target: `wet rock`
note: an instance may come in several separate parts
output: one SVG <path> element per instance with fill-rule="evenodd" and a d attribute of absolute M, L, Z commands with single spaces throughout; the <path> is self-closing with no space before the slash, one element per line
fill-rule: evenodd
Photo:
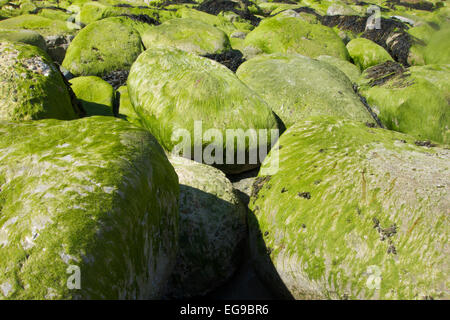
<path fill-rule="evenodd" d="M 271 129 L 279 129 L 276 119 L 266 102 L 245 85 L 227 68 L 214 61 L 176 49 L 154 48 L 144 52 L 133 65 L 128 80 L 128 89 L 131 101 L 144 126 L 153 133 L 166 150 L 194 158 L 193 148 L 199 141 L 194 132 L 195 123 L 202 126 L 202 133 L 214 128 L 214 135 L 221 135 L 219 139 L 207 138 L 210 142 L 203 141 L 202 151 L 208 146 L 208 153 L 203 158 L 206 163 L 213 164 L 228 173 L 238 173 L 252 169 L 259 165 L 250 159 L 248 153 L 265 148 L 271 144 Z M 268 129 L 267 141 L 242 139 L 249 128 L 256 130 Z M 237 128 L 242 131 L 236 131 L 236 147 L 227 151 L 227 137 L 226 129 Z M 228 157 L 228 165 L 226 159 L 227 152 L 234 156 L 246 154 L 243 162 Z"/>
<path fill-rule="evenodd" d="M 17 42 L 11 42 L 0 40 L 0 120 L 33 120 L 51 118 L 66 120 L 78 118 L 82 113 L 71 101 L 70 94 L 63 77 L 57 67 L 46 53 L 37 47 Z"/>
<path fill-rule="evenodd" d="M 253 212 L 249 219 L 251 251 L 255 261 L 255 269 L 262 280 L 280 297 L 302 299 L 421 299 L 430 295 L 436 299 L 447 299 L 449 295 L 446 285 L 447 253 L 446 248 L 449 229 L 441 222 L 446 219 L 446 209 L 450 205 L 449 184 L 450 173 L 448 165 L 450 154 L 447 149 L 416 146 L 414 137 L 383 129 L 369 128 L 364 123 L 327 117 L 313 117 L 292 127 L 281 136 L 279 143 L 284 147 L 279 151 L 280 167 L 250 200 L 250 208 Z M 310 198 L 298 197 L 298 192 L 310 192 Z M 273 155 L 269 154 L 265 161 L 270 162 Z"/>
<path fill-rule="evenodd" d="M 288 127 L 308 116 L 321 114 L 339 116 L 345 118 L 371 122 L 375 121 L 355 93 L 351 81 L 340 70 L 327 63 L 296 54 L 270 54 L 256 57 L 242 64 L 237 71 L 237 76 L 252 89 L 262 96 L 276 114 L 280 117 L 284 124 Z"/>
<path fill-rule="evenodd" d="M 177 176 L 158 143 L 149 133 L 122 120 L 109 117 L 92 117 L 71 121 L 43 120 L 24 123 L 7 121 L 0 122 L 0 194 L 1 198 L 0 247 L 0 299 L 161 299 L 163 289 L 174 266 L 178 244 L 178 202 L 179 190 Z"/>
<path fill-rule="evenodd" d="M 204 295 L 218 287 L 227 281 L 235 271 L 240 262 L 242 247 L 242 243 L 246 236 L 246 210 L 235 193 L 230 182 L 221 171 L 206 165 L 200 164 L 187 159 L 171 156 L 170 160 L 178 174 L 180 186 L 180 247 L 175 268 L 168 285 L 168 295 L 172 297 L 181 298 Z"/>

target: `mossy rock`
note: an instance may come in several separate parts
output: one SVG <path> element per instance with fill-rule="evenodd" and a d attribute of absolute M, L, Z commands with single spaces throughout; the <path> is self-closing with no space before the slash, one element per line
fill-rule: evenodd
<path fill-rule="evenodd" d="M 179 298 L 194 297 L 204 295 L 220 286 L 228 280 L 236 270 L 239 264 L 243 241 L 246 237 L 246 209 L 235 193 L 231 183 L 222 172 L 210 166 L 202 164 L 180 157 L 168 157 L 174 167 L 179 179 L 180 187 L 180 227 L 179 248 L 176 265 L 168 285 L 168 296 Z"/>
<path fill-rule="evenodd" d="M 408 69 L 410 73 L 412 78 L 422 78 L 430 82 L 434 85 L 439 89 L 440 93 L 444 95 L 449 105 L 450 103 L 450 64 L 440 65 L 435 64 L 433 65 L 417 66 L 413 66 Z"/>
<path fill-rule="evenodd" d="M 11 42 L 0 40 L 0 120 L 33 120 L 51 118 L 63 120 L 69 120 L 77 118 L 81 115 L 82 111 L 72 104 L 71 97 L 62 75 L 46 53 L 37 47 L 30 45 L 17 42 Z"/>
<path fill-rule="evenodd" d="M 167 11 L 149 7 L 147 8 L 141 7 L 118 7 L 109 5 L 104 3 L 94 2 L 85 2 L 81 8 L 79 15 L 80 22 L 86 25 L 107 18 L 111 17 L 115 17 L 123 15 L 142 16 L 144 15 L 156 20 L 161 20 L 166 21 L 162 19 L 166 14 L 171 18 L 175 18 L 175 12 Z"/>
<path fill-rule="evenodd" d="M 326 12 L 328 16 L 332 16 L 336 15 L 343 16 L 349 15 L 348 16 L 354 15 L 358 15 L 358 12 L 356 11 L 350 6 L 343 3 L 333 3 L 327 7 L 327 11 Z"/>
<path fill-rule="evenodd" d="M 206 23 L 192 19 L 184 18 L 170 20 L 158 26 L 153 27 L 147 30 L 142 36 L 142 40 L 146 48 L 151 48 L 157 46 L 167 46 L 202 55 L 222 53 L 224 51 L 231 49 L 230 43 L 227 35 L 221 30 Z"/>
<path fill-rule="evenodd" d="M 322 55 L 329 55 L 348 60 L 348 54 L 343 42 L 335 32 L 331 28 L 318 24 L 311 24 L 295 17 L 277 17 L 264 19 L 253 31 L 248 34 L 245 40 L 246 47 L 256 48 L 264 53 L 298 53 L 313 58 Z"/>
<path fill-rule="evenodd" d="M 118 110 L 118 117 L 122 119 L 126 120 L 139 126 L 141 126 L 140 122 L 139 117 L 136 113 L 129 97 L 128 91 L 128 87 L 126 86 L 122 86 L 117 89 L 116 94 L 116 101 L 118 100 L 119 109 Z"/>
<path fill-rule="evenodd" d="M 450 23 L 444 28 L 437 32 L 431 37 L 429 42 L 424 51 L 424 57 L 426 64 L 450 64 Z"/>
<path fill-rule="evenodd" d="M 372 66 L 388 61 L 394 61 L 390 55 L 384 48 L 372 41 L 368 39 L 362 38 L 358 38 L 350 41 L 346 46 L 350 56 L 353 60 L 356 65 L 360 67 L 361 70 L 364 70 Z"/>
<path fill-rule="evenodd" d="M 76 76 L 85 76 L 89 75 L 98 76 L 103 76 L 113 71 L 122 70 L 129 70 L 132 64 L 143 50 L 141 38 L 138 32 L 126 23 L 129 18 L 121 17 L 111 17 L 90 24 L 78 33 L 68 48 L 65 58 L 62 65 L 73 74 Z"/>
<path fill-rule="evenodd" d="M 60 20 L 65 22 L 69 21 L 70 16 L 72 15 L 70 13 L 64 10 L 60 10 L 49 8 L 42 8 L 36 15 L 40 16 L 54 20 Z"/>
<path fill-rule="evenodd" d="M 122 120 L 109 117 L 90 117 L 72 121 L 46 120 L 27 122 L 0 122 L 0 212 L 0 299 L 150 299 L 159 298 L 174 265 L 178 243 L 178 204 L 179 190 L 177 176 L 158 143 L 149 133 Z M 80 275 L 80 289 L 76 289 L 76 273 Z"/>
<path fill-rule="evenodd" d="M 364 71 L 359 81 L 359 91 L 361 95 L 365 97 L 368 103 L 377 114 L 382 123 L 389 129 L 413 135 L 422 140 L 431 140 L 447 144 L 450 144 L 450 112 L 449 103 L 446 97 L 436 85 L 426 79 L 426 77 L 416 76 L 413 77 L 407 70 L 400 65 L 394 62 L 388 62 L 369 68 Z"/>
<path fill-rule="evenodd" d="M 416 146 L 414 137 L 383 129 L 371 128 L 360 122 L 326 117 L 315 117 L 298 123 L 283 134 L 264 162 L 262 168 L 275 157 L 279 157 L 279 171 L 270 176 L 259 175 L 253 189 L 250 205 L 252 212 L 249 217 L 250 239 L 255 268 L 261 278 L 281 297 L 306 299 L 449 299 L 448 256 L 446 249 L 449 237 L 448 214 L 450 203 L 448 183 L 450 176 L 449 166 L 450 150 L 437 147 Z"/>
<path fill-rule="evenodd" d="M 249 142 L 243 135 L 250 129 L 256 130 L 265 129 L 269 131 L 279 129 L 276 119 L 268 105 L 253 91 L 244 84 L 226 67 L 212 60 L 172 48 L 153 48 L 142 53 L 133 65 L 128 78 L 128 89 L 131 101 L 144 126 L 156 137 L 166 150 L 176 153 L 183 152 L 185 157 L 198 157 L 206 153 L 208 157 L 217 152 L 209 164 L 213 163 L 228 173 L 238 173 L 253 168 L 259 164 L 247 160 L 242 163 L 226 163 L 225 156 L 228 151 L 232 155 L 256 151 L 270 146 L 271 137 L 267 137 L 267 141 L 262 140 Z M 237 143 L 234 138 L 226 139 L 226 129 L 241 129 L 242 133 L 237 133 Z M 215 131 L 212 137 L 203 140 L 198 136 L 196 126 L 201 126 L 203 133 Z M 227 143 L 235 145 L 234 151 L 226 147 Z M 221 134 L 220 140 L 215 134 Z"/>
<path fill-rule="evenodd" d="M 177 11 L 177 17 L 184 18 L 188 18 L 203 22 L 211 25 L 223 31 L 228 35 L 229 35 L 238 29 L 232 23 L 222 16 L 217 16 L 200 11 L 195 9 L 187 8 L 183 8 Z"/>
<path fill-rule="evenodd" d="M 0 21 L 0 29 L 6 29 L 21 30 L 19 29 L 33 30 L 39 33 L 43 36 L 65 35 L 70 34 L 74 34 L 78 31 L 80 27 L 73 23 L 65 21 L 51 19 L 35 15 L 20 15 L 22 16 L 15 17 Z"/>
<path fill-rule="evenodd" d="M 296 54 L 272 54 L 258 56 L 243 63 L 236 72 L 237 76 L 246 84 L 263 98 L 280 118 L 287 127 L 311 115 L 333 115 L 365 122 L 376 123 L 353 89 L 352 83 L 342 71 L 327 63 Z"/>
<path fill-rule="evenodd" d="M 115 95 L 113 87 L 109 83 L 98 77 L 94 76 L 85 76 L 83 77 L 79 77 L 69 80 L 72 89 L 78 99 L 82 104 L 87 116 L 99 115 L 110 116 L 114 116 L 113 108 L 114 104 Z"/>
<path fill-rule="evenodd" d="M 0 39 L 3 40 L 19 42 L 36 46 L 45 51 L 47 50 L 46 43 L 44 37 L 35 31 L 29 30 L 12 30 L 0 29 Z"/>
<path fill-rule="evenodd" d="M 329 64 L 337 68 L 345 74 L 350 80 L 353 83 L 357 82 L 361 74 L 360 68 L 356 66 L 348 61 L 344 60 L 335 57 L 323 55 L 318 57 L 317 56 L 317 60 L 328 63 Z"/>

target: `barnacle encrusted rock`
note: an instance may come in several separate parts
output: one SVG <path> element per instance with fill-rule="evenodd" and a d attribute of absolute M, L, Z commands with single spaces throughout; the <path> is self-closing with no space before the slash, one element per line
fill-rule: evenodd
<path fill-rule="evenodd" d="M 450 151 L 439 147 L 419 146 L 414 137 L 379 128 L 371 128 L 359 122 L 328 117 L 315 117 L 298 123 L 283 134 L 263 164 L 262 168 L 274 157 L 279 157 L 279 171 L 270 176 L 259 175 L 250 200 L 250 208 L 253 212 L 249 217 L 250 238 L 256 271 L 279 295 L 303 299 L 448 299 L 450 295 L 448 274 L 450 185 Z"/>
<path fill-rule="evenodd" d="M 296 54 L 271 54 L 269 55 L 261 55 L 247 61 L 240 66 L 236 73 L 239 78 L 252 89 L 262 96 L 276 114 L 282 119 L 284 124 L 288 127 L 300 120 L 312 115 L 332 115 L 366 122 L 375 123 L 374 119 L 353 89 L 352 83 L 342 71 L 327 63 Z"/>
<path fill-rule="evenodd" d="M 168 285 L 168 295 L 173 297 L 184 298 L 203 295 L 213 290 L 230 278 L 239 264 L 243 241 L 246 237 L 246 209 L 234 192 L 232 184 L 221 171 L 210 166 L 198 163 L 191 160 L 179 157 L 168 157 L 178 175 L 180 186 L 180 242 L 176 265 Z"/>
<path fill-rule="evenodd" d="M 143 50 L 140 34 L 131 26 L 128 18 L 122 17 L 111 17 L 90 24 L 78 33 L 69 46 L 64 60 L 62 66 L 76 76 L 103 76 L 114 71 L 121 70 L 129 70 L 132 64 Z"/>
<path fill-rule="evenodd" d="M 24 122 L 0 121 L 0 299 L 146 299 L 159 298 L 175 262 L 178 239 L 178 204 L 179 188 L 176 174 L 156 140 L 146 131 L 138 128 L 120 119 L 96 116 L 72 121 L 46 120 Z"/>
<path fill-rule="evenodd" d="M 32 120 L 50 118 L 65 120 L 69 120 L 77 118 L 82 113 L 77 109 L 76 105 L 72 105 L 70 94 L 61 74 L 48 55 L 40 49 L 32 45 L 25 44 L 0 40 L 0 120 Z"/>
<path fill-rule="evenodd" d="M 128 80 L 128 90 L 131 101 L 143 125 L 155 136 L 165 149 L 194 159 L 198 149 L 203 154 L 211 155 L 213 163 L 228 173 L 238 173 L 256 167 L 258 163 L 249 161 L 249 156 L 245 162 L 227 161 L 229 152 L 232 157 L 239 154 L 254 153 L 270 147 L 273 135 L 271 129 L 278 130 L 279 126 L 272 111 L 263 99 L 244 84 L 226 67 L 212 60 L 176 49 L 168 48 L 153 48 L 143 52 L 132 66 Z M 248 132 L 251 128 L 250 136 L 260 130 L 267 129 L 266 139 L 256 138 L 255 143 L 249 142 Z M 237 129 L 230 133 L 236 136 L 227 139 L 227 129 Z M 210 137 L 204 136 L 206 132 L 210 133 Z"/>
<path fill-rule="evenodd" d="M 347 60 L 348 58 L 348 53 L 344 43 L 339 37 L 331 28 L 318 24 L 312 24 L 294 17 L 280 17 L 277 16 L 265 19 L 252 31 L 245 37 L 245 43 L 246 51 L 256 50 L 255 53 L 261 52 L 264 53 L 297 53 L 314 58 L 323 55 L 328 55 Z"/>
<path fill-rule="evenodd" d="M 416 136 L 419 140 L 432 140 L 445 143 L 450 143 L 450 111 L 448 98 L 448 91 L 437 86 L 432 79 L 434 73 L 437 77 L 440 72 L 434 72 L 431 68 L 426 72 L 430 75 L 425 77 L 401 66 L 399 63 L 389 62 L 374 66 L 365 70 L 358 81 L 360 94 L 366 98 L 368 103 L 377 114 L 382 123 L 389 129 L 398 131 Z"/>
<path fill-rule="evenodd" d="M 108 83 L 100 78 L 95 76 L 85 76 L 83 77 L 79 77 L 69 80 L 71 87 L 77 98 L 82 104 L 87 116 L 97 115 L 114 116 L 114 110 L 113 110 L 115 99 L 114 88 Z"/>
<path fill-rule="evenodd" d="M 158 26 L 150 28 L 143 34 L 142 39 L 143 43 L 146 48 L 151 48 L 157 46 L 165 46 L 174 47 L 189 52 L 195 53 L 201 55 L 220 53 L 231 48 L 228 36 L 221 30 L 206 23 L 192 19 L 184 18 L 186 19 L 172 19 Z"/>

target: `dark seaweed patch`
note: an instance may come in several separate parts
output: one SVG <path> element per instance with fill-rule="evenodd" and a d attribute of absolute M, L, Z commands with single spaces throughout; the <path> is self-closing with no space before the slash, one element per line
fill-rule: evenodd
<path fill-rule="evenodd" d="M 353 32 L 357 34 L 364 32 L 366 25 L 368 17 L 355 16 L 347 15 L 336 15 L 330 16 L 326 15 L 326 16 L 321 17 L 321 23 L 326 26 L 331 27 L 338 27 L 339 29 Z"/>
<path fill-rule="evenodd" d="M 300 192 L 296 195 L 299 197 L 304 198 L 309 200 L 310 198 L 311 200 L 311 196 L 310 192 Z"/>
<path fill-rule="evenodd" d="M 384 84 L 390 80 L 395 79 L 397 80 L 396 87 L 403 87 L 411 85 L 412 83 L 407 81 L 410 74 L 406 72 L 407 70 L 400 64 L 396 62 L 392 61 L 386 61 L 386 62 L 369 68 L 365 71 L 367 74 L 366 78 L 371 79 L 369 82 L 369 86 L 379 86 Z"/>
<path fill-rule="evenodd" d="M 37 14 L 43 10 L 46 9 L 58 11 L 67 12 L 67 10 L 63 8 L 54 6 L 48 6 L 46 7 L 39 7 L 31 11 L 29 11 L 29 14 Z"/>
<path fill-rule="evenodd" d="M 129 73 L 129 71 L 125 70 L 116 70 L 118 71 L 113 71 L 103 76 L 102 79 L 112 85 L 115 90 L 116 90 L 120 87 L 126 84 Z"/>
<path fill-rule="evenodd" d="M 243 57 L 243 55 L 240 51 L 236 50 L 229 50 L 222 53 L 216 54 L 210 54 L 203 56 L 205 57 L 216 61 L 224 65 L 229 69 L 235 73 L 238 68 L 245 60 Z"/>
<path fill-rule="evenodd" d="M 252 198 L 254 198 L 254 202 L 256 200 L 260 191 L 264 186 L 265 184 L 269 182 L 272 176 L 266 176 L 262 177 L 257 177 L 254 182 L 253 185 L 251 195 Z"/>
<path fill-rule="evenodd" d="M 376 229 L 380 236 L 380 240 L 383 241 L 388 240 L 388 248 L 387 253 L 390 254 L 397 254 L 396 248 L 391 238 L 397 233 L 397 225 L 393 223 L 390 227 L 386 228 L 382 228 L 380 223 L 378 219 L 377 218 L 373 218 L 374 228 Z"/>
<path fill-rule="evenodd" d="M 436 147 L 436 144 L 431 143 L 430 139 L 425 141 L 414 141 L 415 145 L 420 146 L 429 147 L 427 148 Z"/>
<path fill-rule="evenodd" d="M 248 0 L 240 0 L 236 2 L 229 0 L 206 0 L 196 7 L 194 9 L 205 12 L 213 15 L 217 15 L 221 12 L 231 11 L 237 14 L 241 18 L 249 21 L 252 25 L 257 26 L 261 19 L 257 17 L 250 12 L 248 8 L 249 6 L 253 6 L 254 4 Z"/>
<path fill-rule="evenodd" d="M 407 62 L 410 48 L 414 39 L 405 31 L 410 27 L 401 21 L 396 19 L 389 19 L 381 18 L 380 24 L 381 29 L 366 29 L 366 24 L 369 16 L 362 17 L 358 16 L 353 16 L 337 15 L 335 16 L 324 16 L 320 19 L 322 24 L 331 27 L 337 27 L 340 29 L 350 31 L 356 34 L 361 34 L 361 37 L 368 39 L 376 43 L 386 49 L 395 60 L 406 66 L 410 66 Z"/>
<path fill-rule="evenodd" d="M 133 20 L 134 21 L 140 22 L 152 25 L 159 25 L 160 23 L 161 22 L 156 19 L 144 14 L 135 15 L 131 14 L 123 14 L 119 16 L 121 16 L 129 18 Z"/>
<path fill-rule="evenodd" d="M 401 6 L 408 8 L 419 10 L 427 11 L 431 11 L 430 12 L 435 10 L 441 6 L 441 4 L 435 6 L 433 3 L 425 1 L 415 2 L 416 3 L 410 2 L 403 2 L 399 0 L 388 0 L 388 4 L 390 7 Z"/>
<path fill-rule="evenodd" d="M 198 4 L 195 1 L 191 0 L 167 0 L 159 4 L 157 4 L 157 7 L 165 7 L 170 5 L 181 4 Z"/>

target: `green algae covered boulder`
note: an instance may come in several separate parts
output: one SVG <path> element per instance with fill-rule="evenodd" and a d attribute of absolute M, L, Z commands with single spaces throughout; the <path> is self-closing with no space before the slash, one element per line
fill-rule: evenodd
<path fill-rule="evenodd" d="M 314 58 L 323 55 L 328 55 L 347 60 L 348 56 L 347 50 L 344 43 L 339 37 L 331 28 L 318 24 L 312 24 L 294 17 L 277 17 L 264 19 L 255 29 L 248 34 L 245 40 L 245 46 L 258 50 L 264 53 L 297 53 Z"/>
<path fill-rule="evenodd" d="M 232 184 L 221 171 L 212 167 L 179 157 L 170 157 L 169 159 L 178 175 L 180 186 L 180 242 L 176 265 L 168 285 L 168 296 L 182 298 L 201 296 L 213 290 L 228 280 L 237 268 L 242 247 L 243 241 L 246 237 L 246 209 L 234 192 Z"/>
<path fill-rule="evenodd" d="M 117 103 L 119 107 L 118 112 L 118 117 L 122 119 L 126 120 L 139 126 L 141 126 L 140 122 L 139 117 L 136 113 L 129 97 L 128 91 L 128 87 L 126 86 L 122 86 L 117 89 L 115 98 Z"/>
<path fill-rule="evenodd" d="M 226 67 L 212 60 L 172 48 L 152 48 L 141 54 L 132 67 L 128 79 L 128 92 L 135 110 L 144 126 L 155 136 L 165 149 L 198 161 L 216 165 L 228 173 L 236 173 L 256 167 L 259 164 L 248 161 L 237 163 L 232 159 L 233 155 L 241 155 L 270 147 L 272 137 L 271 132 L 279 129 L 279 124 L 266 102 L 244 84 Z M 268 130 L 266 139 L 248 139 L 248 135 L 252 135 L 259 130 Z M 210 160 L 198 158 L 205 154 Z M 227 138 L 227 129 L 235 131 L 229 133 Z"/>
<path fill-rule="evenodd" d="M 359 81 L 359 92 L 367 101 L 386 128 L 416 136 L 419 140 L 431 140 L 447 144 L 450 144 L 450 112 L 448 94 L 444 94 L 438 86 L 419 74 L 414 75 L 396 62 L 388 62 L 366 69 Z"/>
<path fill-rule="evenodd" d="M 143 49 L 139 33 L 127 23 L 128 18 L 122 17 L 113 17 L 92 23 L 79 32 L 70 45 L 68 49 L 62 65 L 73 74 L 77 76 L 86 76 L 90 75 L 97 76 L 103 76 L 113 71 L 122 70 L 129 70 L 132 64 L 142 51 Z"/>
<path fill-rule="evenodd" d="M 175 12 L 163 9 L 158 9 L 146 6 L 134 7 L 129 2 L 128 6 L 113 6 L 106 3 L 92 2 L 88 1 L 83 4 L 79 13 L 79 18 L 80 22 L 86 25 L 107 18 L 111 17 L 115 17 L 123 15 L 140 16 L 146 16 L 152 19 L 161 20 L 165 21 L 165 19 L 171 18 L 175 18 Z"/>
<path fill-rule="evenodd" d="M 44 37 L 37 32 L 32 30 L 14 30 L 0 29 L 0 40 L 14 41 L 32 45 L 36 46 L 45 51 L 47 50 L 46 43 Z"/>
<path fill-rule="evenodd" d="M 389 61 L 393 61 L 392 57 L 389 54 L 384 48 L 372 41 L 368 39 L 362 38 L 358 38 L 350 41 L 347 45 L 347 49 L 351 58 L 352 58 L 355 64 L 360 67 L 361 70 L 365 70 L 369 67 Z"/>
<path fill-rule="evenodd" d="M 447 248 L 450 234 L 447 222 L 450 203 L 448 182 L 450 178 L 449 164 L 450 150 L 437 147 L 416 146 L 414 137 L 383 129 L 371 128 L 360 122 L 326 117 L 315 117 L 298 123 L 283 134 L 264 162 L 262 168 L 275 156 L 279 158 L 279 171 L 271 176 L 259 175 L 254 186 L 249 208 L 253 211 L 249 218 L 251 249 L 256 269 L 260 276 L 278 295 L 301 299 L 449 299 L 448 256 Z"/>
<path fill-rule="evenodd" d="M 236 26 L 231 22 L 224 17 L 219 15 L 218 16 L 210 14 L 191 8 L 183 7 L 177 11 L 177 17 L 182 18 L 187 18 L 192 19 L 206 23 L 211 25 L 223 31 L 228 35 L 232 33 L 237 30 Z"/>
<path fill-rule="evenodd" d="M 444 95 L 448 103 L 450 104 L 450 64 L 446 64 L 442 65 L 438 64 L 429 64 L 431 65 L 419 66 L 411 66 L 409 69 L 412 78 L 421 78 L 426 80 L 430 82 L 434 85 L 439 89 L 440 93 Z"/>
<path fill-rule="evenodd" d="M 181 18 L 170 20 L 160 25 L 149 29 L 143 34 L 142 39 L 143 43 L 146 48 L 151 48 L 157 46 L 167 46 L 194 53 L 201 55 L 220 53 L 231 48 L 228 36 L 221 30 L 206 23 L 192 19 L 185 19 Z"/>
<path fill-rule="evenodd" d="M 342 71 L 327 63 L 296 54 L 273 54 L 269 55 L 260 55 L 243 63 L 238 69 L 236 74 L 241 80 L 262 97 L 282 120 L 284 124 L 288 127 L 310 115 L 332 115 L 366 122 L 375 123 L 374 119 L 353 89 L 352 83 Z"/>
<path fill-rule="evenodd" d="M 177 176 L 158 143 L 149 133 L 122 120 L 109 117 L 91 117 L 72 121 L 46 120 L 27 122 L 0 121 L 0 299 L 146 299 L 159 298 L 175 262 L 178 239 L 178 202 L 179 190 Z"/>
<path fill-rule="evenodd" d="M 39 33 L 43 36 L 74 34 L 80 27 L 73 23 L 66 21 L 56 20 L 48 18 L 35 15 L 28 14 L 15 17 L 0 21 L 0 29 L 6 29 L 21 30 L 19 29 L 33 30 Z"/>
<path fill-rule="evenodd" d="M 317 57 L 317 60 L 328 63 L 329 64 L 337 68 L 345 74 L 350 80 L 353 83 L 357 82 L 361 74 L 360 68 L 356 66 L 348 61 L 340 59 L 335 57 L 324 55 Z"/>
<path fill-rule="evenodd" d="M 72 101 L 71 97 L 62 75 L 46 53 L 37 47 L 17 42 L 11 42 L 0 40 L 0 120 L 33 120 L 51 118 L 63 120 L 71 120 L 79 117 L 82 113 Z"/>
<path fill-rule="evenodd" d="M 428 44 L 424 50 L 424 57 L 426 64 L 450 64 L 450 24 L 447 24 L 446 27 L 436 32 L 430 39 Z"/>
<path fill-rule="evenodd" d="M 113 87 L 109 83 L 98 77 L 94 76 L 87 76 L 83 77 L 79 77 L 69 80 L 72 89 L 78 99 L 82 104 L 87 116 L 97 115 L 112 116 L 114 115 L 113 109 L 115 96 Z"/>

